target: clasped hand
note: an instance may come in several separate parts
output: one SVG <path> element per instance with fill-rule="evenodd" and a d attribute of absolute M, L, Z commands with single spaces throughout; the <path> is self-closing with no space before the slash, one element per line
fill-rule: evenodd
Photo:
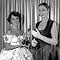
<path fill-rule="evenodd" d="M 36 31 L 32 30 L 32 35 L 37 38 L 41 37 L 41 35 L 37 28 L 36 27 Z"/>

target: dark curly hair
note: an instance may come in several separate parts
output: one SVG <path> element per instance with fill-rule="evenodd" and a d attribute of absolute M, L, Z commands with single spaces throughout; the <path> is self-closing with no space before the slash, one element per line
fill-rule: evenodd
<path fill-rule="evenodd" d="M 11 25 L 11 17 L 12 15 L 15 16 L 19 17 L 20 27 L 21 30 L 21 19 L 23 20 L 22 24 L 24 24 L 24 15 L 22 15 L 22 19 L 21 17 L 21 13 L 14 11 L 12 11 L 9 15 L 7 19 L 7 20 Z"/>
<path fill-rule="evenodd" d="M 50 9 L 50 5 L 49 7 L 47 3 L 42 3 L 38 5 L 38 9 L 40 5 L 41 6 L 44 6 L 48 9 L 46 10 Z"/>
<path fill-rule="evenodd" d="M 12 15 L 15 16 L 19 17 L 19 22 L 21 22 L 21 14 L 17 12 L 14 11 L 10 13 L 7 19 L 8 22 L 11 23 L 11 17 Z"/>

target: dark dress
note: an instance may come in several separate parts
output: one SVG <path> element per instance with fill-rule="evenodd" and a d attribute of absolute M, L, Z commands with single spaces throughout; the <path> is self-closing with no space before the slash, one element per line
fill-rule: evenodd
<path fill-rule="evenodd" d="M 32 47 L 32 52 L 33 50 L 32 54 L 33 52 L 33 59 L 36 60 L 48 60 L 49 54 L 51 51 L 51 45 L 39 39 L 34 37 L 33 35 L 33 40 L 35 38 L 35 39 L 38 43 L 36 46 L 37 47 Z M 38 29 L 41 35 L 45 36 L 49 38 L 52 38 L 51 33 L 51 29 L 54 21 L 53 21 L 49 19 L 46 26 L 44 30 L 39 30 L 38 28 L 38 27 L 41 22 L 41 21 L 36 24 L 36 28 Z"/>

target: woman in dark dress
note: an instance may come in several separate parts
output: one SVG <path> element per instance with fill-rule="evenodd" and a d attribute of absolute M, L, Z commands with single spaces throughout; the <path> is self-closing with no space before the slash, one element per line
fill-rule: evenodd
<path fill-rule="evenodd" d="M 41 16 L 42 20 L 36 24 L 36 26 L 35 30 L 32 30 L 33 40 L 32 41 L 33 51 L 32 49 L 33 53 L 33 56 L 34 60 L 48 60 L 49 55 L 52 49 L 51 50 L 51 45 L 52 45 L 56 46 L 58 42 L 57 40 L 58 34 L 56 23 L 56 22 L 50 19 L 49 18 L 49 7 L 47 3 L 42 3 L 38 5 L 38 8 L 39 16 Z"/>

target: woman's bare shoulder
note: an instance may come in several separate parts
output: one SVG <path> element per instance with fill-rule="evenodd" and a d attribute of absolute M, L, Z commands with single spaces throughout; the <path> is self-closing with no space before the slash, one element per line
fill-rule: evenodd
<path fill-rule="evenodd" d="M 21 29 L 19 32 L 20 35 L 23 35 L 24 33 L 23 29 L 22 31 Z"/>
<path fill-rule="evenodd" d="M 10 35 L 12 31 L 11 30 L 11 29 L 7 29 L 9 30 L 5 33 L 9 35 L 9 33 Z"/>

